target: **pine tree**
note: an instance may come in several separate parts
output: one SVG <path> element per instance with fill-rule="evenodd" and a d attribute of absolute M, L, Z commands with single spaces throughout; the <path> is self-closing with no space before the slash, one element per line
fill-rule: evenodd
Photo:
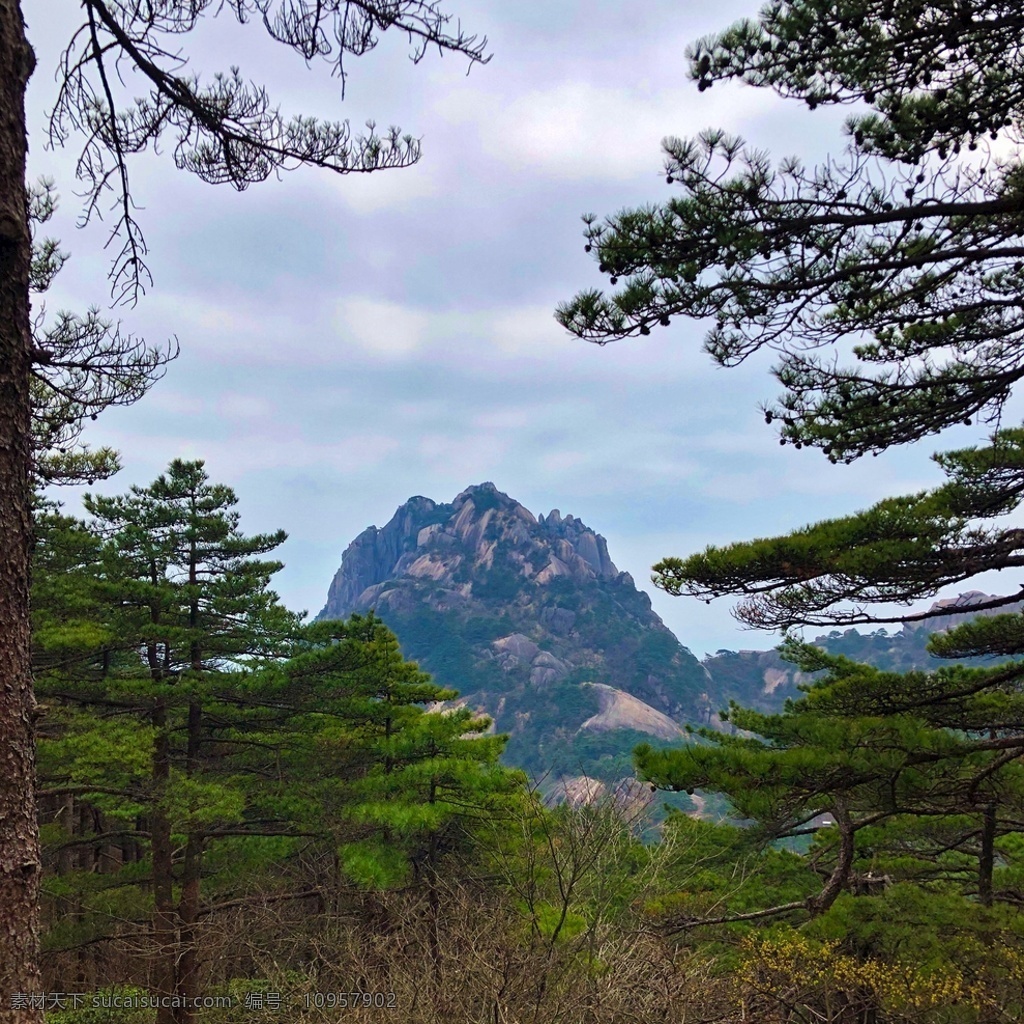
<path fill-rule="evenodd" d="M 47 889 L 67 910 L 49 931 L 50 944 L 67 950 L 114 935 L 104 917 L 132 920 L 140 883 L 152 892 L 152 945 L 159 993 L 193 999 L 198 993 L 197 921 L 239 901 L 248 884 L 268 885 L 260 844 L 276 836 L 270 855 L 283 867 L 301 843 L 323 850 L 341 873 L 292 890 L 277 883 L 274 899 L 331 898 L 330 887 L 420 885 L 427 898 L 433 963 L 440 970 L 441 871 L 472 851 L 477 830 L 492 828 L 522 791 L 522 777 L 497 764 L 506 737 L 484 734 L 490 722 L 464 707 L 439 708 L 456 697 L 403 658 L 396 637 L 374 616 L 304 627 L 280 606 L 267 583 L 280 564 L 261 559 L 284 535 L 243 537 L 230 489 L 209 483 L 201 463 L 176 462 L 154 484 L 115 498 L 87 497 L 88 526 L 52 512 L 42 518 L 36 582 L 36 667 L 49 706 L 40 754 L 47 858 L 54 872 Z M 168 1020 L 188 1021 L 190 1011 L 182 1006 L 160 1014 Z M 107 863 L 99 884 L 92 869 Z"/>
<path fill-rule="evenodd" d="M 311 648 L 290 660 L 284 667 L 285 690 L 301 703 L 312 700 L 306 759 L 316 767 L 317 820 L 329 823 L 336 858 L 343 875 L 362 886 L 389 888 L 404 884 L 416 886 L 425 894 L 427 956 L 434 985 L 440 985 L 443 971 L 441 948 L 443 874 L 479 848 L 483 833 L 499 829 L 525 795 L 525 776 L 497 764 L 507 736 L 486 734 L 491 721 L 464 706 L 450 706 L 457 693 L 439 686 L 414 663 L 403 659 L 396 636 L 372 614 L 342 623 L 316 623 L 309 632 Z"/>
<path fill-rule="evenodd" d="M 836 464 L 978 420 L 997 423 L 1016 382 L 1024 375 L 1018 297 L 1024 271 L 1024 177 L 1017 143 L 1024 112 L 1015 82 L 1024 70 L 1020 11 L 1003 1 L 775 0 L 754 20 L 745 20 L 688 48 L 689 72 L 701 92 L 731 78 L 816 107 L 861 102 L 870 108 L 847 119 L 847 148 L 818 167 L 807 168 L 794 158 L 778 163 L 721 130 L 665 142 L 668 181 L 680 194 L 661 205 L 625 211 L 602 222 L 587 216 L 587 245 L 617 292 L 586 291 L 559 309 L 558 318 L 572 333 L 599 343 L 640 334 L 680 317 L 711 320 L 704 347 L 721 366 L 732 366 L 765 347 L 779 354 L 773 373 L 785 391 L 764 413 L 780 430 L 780 443 L 816 448 Z M 936 456 L 952 483 L 931 493 L 890 499 L 861 514 L 806 527 L 788 537 L 758 540 L 658 564 L 656 582 L 673 593 L 746 596 L 740 618 L 762 628 L 900 620 L 872 613 L 872 602 L 911 602 L 980 572 L 1020 564 L 1021 545 L 1016 531 L 992 529 L 985 521 L 1012 511 L 1020 469 L 1021 433 L 1013 428 L 996 430 L 987 446 Z M 1009 594 L 984 604 L 987 609 L 1015 602 Z"/>
<path fill-rule="evenodd" d="M 232 490 L 210 483 L 201 462 L 176 462 L 150 486 L 113 498 L 85 496 L 98 544 L 79 528 L 65 531 L 43 552 L 68 558 L 67 533 L 79 544 L 79 572 L 73 585 L 42 572 L 39 637 L 43 662 L 68 649 L 78 654 L 45 672 L 47 696 L 66 711 L 55 717 L 52 741 L 43 747 L 44 795 L 50 799 L 76 795 L 114 820 L 100 835 L 70 840 L 76 846 L 91 844 L 93 854 L 106 843 L 129 841 L 145 843 L 153 895 L 153 933 L 159 993 L 192 1000 L 197 993 L 196 924 L 198 919 L 203 858 L 209 843 L 220 835 L 245 830 L 246 792 L 225 752 L 238 728 L 238 689 L 244 669 L 280 655 L 299 622 L 279 604 L 268 583 L 281 564 L 260 558 L 284 541 L 284 532 L 246 537 L 240 533 Z M 82 593 L 89 595 L 84 618 L 96 617 L 89 632 L 45 629 L 55 603 L 65 605 Z M 190 1008 L 160 1009 L 161 1020 L 188 1021 Z M 261 823 L 253 823 L 253 834 L 262 834 Z"/>
<path fill-rule="evenodd" d="M 312 10 L 303 0 L 233 0 L 231 4 L 161 0 L 143 5 L 85 0 L 81 25 L 76 29 L 61 62 L 59 98 L 50 123 L 50 139 L 61 146 L 76 134 L 84 140 L 78 166 L 86 192 L 85 219 L 97 214 L 112 188 L 117 208 L 110 239 L 117 242 L 112 277 L 116 297 L 133 301 L 148 282 L 146 250 L 129 187 L 130 157 L 170 138 L 177 165 L 212 183 L 229 183 L 240 190 L 292 166 L 313 165 L 339 173 L 361 173 L 407 165 L 419 158 L 419 142 L 395 129 L 379 136 L 372 125 L 365 136 L 353 137 L 348 124 L 298 116 L 286 121 L 260 86 L 243 79 L 237 69 L 204 82 L 188 72 L 180 38 L 201 26 L 202 18 L 233 15 L 241 24 L 257 14 L 271 38 L 292 49 L 308 63 L 323 58 L 344 80 L 347 59 L 373 50 L 383 30 L 405 32 L 418 61 L 431 46 L 465 55 L 470 62 L 486 62 L 486 41 L 446 29 L 449 18 L 433 0 L 359 3 L 325 0 Z M 27 134 L 25 92 L 37 60 L 27 37 L 21 0 L 0 3 L 0 411 L 0 659 L 5 673 L 0 705 L 0 990 L 16 994 L 38 990 L 38 927 L 36 909 L 40 862 L 32 785 L 34 764 L 30 629 L 30 557 L 34 439 L 32 425 L 32 368 L 45 363 L 46 354 L 34 351 L 30 307 L 33 253 L 26 176 Z M 0 1021 L 40 1021 L 37 1007 L 0 1005 Z"/>
<path fill-rule="evenodd" d="M 464 706 L 451 706 L 458 693 L 442 687 L 402 656 L 397 637 L 373 614 L 339 623 L 318 623 L 309 628 L 308 648 L 284 665 L 285 695 L 297 712 L 304 707 L 315 713 L 314 722 L 327 713 L 333 723 L 311 733 L 309 755 L 314 762 L 329 761 L 335 767 L 323 781 L 330 795 L 323 796 L 334 815 L 344 869 L 357 882 L 381 886 L 394 885 L 412 872 L 429 878 L 445 854 L 456 851 L 482 822 L 492 822 L 509 798 L 523 786 L 523 777 L 497 764 L 507 737 L 487 734 L 491 721 Z"/>
<path fill-rule="evenodd" d="M 829 871 L 820 892 L 805 901 L 759 912 L 826 911 L 841 893 L 856 884 L 858 870 L 893 881 L 956 883 L 957 890 L 987 906 L 1002 897 L 1016 903 L 1016 892 L 993 890 L 996 844 L 1001 836 L 1019 831 L 1024 802 L 1024 773 L 1019 762 L 1024 749 L 1024 698 L 1017 685 L 1019 670 L 1015 665 L 976 670 L 953 665 L 933 672 L 891 673 L 858 664 L 791 640 L 782 651 L 806 673 L 825 673 L 781 714 L 767 715 L 732 705 L 726 717 L 738 734 L 700 729 L 701 743 L 675 750 L 636 749 L 637 769 L 656 785 L 676 790 L 702 789 L 727 795 L 737 815 L 758 824 L 761 837 L 774 840 L 809 835 L 829 836 Z M 822 832 L 820 823 L 826 815 L 832 827 Z"/>
<path fill-rule="evenodd" d="M 1012 514 L 1019 506 L 1024 487 L 1024 429 L 1008 427 L 996 433 L 989 443 L 933 456 L 949 480 L 935 489 L 908 496 L 884 499 L 863 512 L 813 524 L 785 536 L 711 547 L 687 558 L 665 558 L 655 566 L 656 584 L 671 593 L 711 599 L 732 594 L 744 598 L 735 613 L 742 622 L 758 628 L 783 629 L 804 625 L 825 626 L 877 622 L 923 621 L 946 612 L 941 606 L 921 613 L 884 614 L 871 609 L 872 604 L 895 602 L 905 604 L 936 595 L 942 588 L 968 580 L 983 570 L 1013 568 L 1024 564 L 1021 532 L 1014 526 L 999 527 L 994 521 Z M 1019 603 L 1019 593 L 985 599 L 976 606 L 977 612 Z M 1006 633 L 989 653 L 1007 655 L 1024 652 Z M 935 650 L 953 657 L 986 653 L 977 643 L 960 655 L 944 644 Z"/>
<path fill-rule="evenodd" d="M 1024 68 L 1020 9 L 1002 2 L 776 0 L 759 15 L 689 47 L 690 73 L 700 92 L 731 78 L 816 106 L 863 102 L 870 110 L 847 119 L 847 149 L 814 169 L 790 158 L 777 163 L 721 129 L 665 142 L 667 181 L 678 193 L 666 203 L 586 221 L 586 245 L 617 292 L 586 291 L 558 310 L 561 323 L 578 336 L 600 343 L 642 334 L 680 317 L 711 320 L 704 347 L 721 366 L 733 366 L 765 347 L 779 354 L 773 372 L 784 393 L 763 411 L 784 444 L 816 448 L 837 464 L 981 419 L 996 423 L 1023 372 L 1019 301 L 1024 257 L 1024 195 L 1018 133 L 1024 114 L 1016 84 Z M 703 731 L 704 744 L 669 752 L 638 749 L 637 767 L 659 786 L 722 792 L 770 838 L 807 833 L 824 813 L 833 823 L 814 856 L 830 866 L 820 893 L 805 901 L 754 913 L 825 912 L 853 881 L 859 857 L 867 851 L 920 885 L 943 877 L 983 906 L 1001 898 L 994 881 L 1000 837 L 1019 831 L 1024 737 L 1018 663 L 971 671 L 956 667 L 898 677 L 793 646 L 802 667 L 826 674 L 781 716 L 730 709 L 736 736 Z M 773 629 L 903 620 L 874 610 L 872 604 L 917 601 L 988 569 L 1022 565 L 1022 533 L 994 524 L 1020 503 L 1023 432 L 998 428 L 987 444 L 934 456 L 950 480 L 932 491 L 885 500 L 861 513 L 813 524 L 784 536 L 709 548 L 688 558 L 666 558 L 655 567 L 657 584 L 675 595 L 743 598 L 736 614 L 749 625 Z M 1009 614 L 932 640 L 937 654 L 1014 655 L 1024 652 L 1024 618 Z M 984 601 L 984 610 L 1015 604 L 1020 594 Z M 1010 143 L 997 159 L 991 141 Z"/>
<path fill-rule="evenodd" d="M 813 169 L 790 157 L 777 163 L 719 128 L 690 139 L 665 139 L 667 181 L 679 194 L 666 202 L 619 213 L 602 222 L 587 216 L 586 245 L 617 292 L 585 291 L 559 309 L 559 319 L 574 334 L 599 343 L 644 334 L 679 317 L 711 320 L 704 347 L 719 364 L 732 367 L 762 348 L 780 354 L 774 373 L 785 391 L 765 415 L 779 424 L 782 443 L 816 447 L 836 462 L 924 437 L 974 417 L 995 421 L 1024 370 L 1019 341 L 1024 325 L 1017 300 L 1024 278 L 1024 182 L 1018 144 L 1024 110 L 1017 85 L 1024 71 L 1021 10 L 1005 0 L 772 0 L 758 16 L 688 47 L 689 74 L 701 92 L 721 81 L 739 80 L 815 107 L 863 102 L 870 109 L 847 119 L 847 148 Z"/>

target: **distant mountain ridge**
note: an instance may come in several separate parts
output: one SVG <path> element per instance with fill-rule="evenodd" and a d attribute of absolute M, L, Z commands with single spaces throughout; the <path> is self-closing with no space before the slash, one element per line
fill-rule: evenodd
<path fill-rule="evenodd" d="M 811 642 L 829 652 L 891 671 L 932 670 L 951 662 L 932 655 L 926 648 L 932 633 L 945 631 L 974 617 L 1012 613 L 1024 611 L 1024 602 L 978 611 L 977 606 L 994 598 L 974 589 L 952 598 L 940 599 L 930 606 L 929 611 L 946 613 L 865 632 L 850 628 L 816 636 Z M 810 681 L 791 664 L 784 661 L 775 650 L 720 651 L 703 659 L 702 663 L 721 688 L 747 692 L 752 695 L 751 705 L 766 711 L 777 705 L 776 693 L 791 694 L 800 684 Z M 978 666 L 992 664 L 994 659 L 962 659 L 959 663 Z M 754 697 L 757 687 L 762 686 L 762 694 Z"/>

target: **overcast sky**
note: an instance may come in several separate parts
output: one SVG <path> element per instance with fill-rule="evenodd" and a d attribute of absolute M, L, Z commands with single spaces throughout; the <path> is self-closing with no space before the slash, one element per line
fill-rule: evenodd
<path fill-rule="evenodd" d="M 746 87 L 717 87 L 701 95 L 685 77 L 685 44 L 758 9 L 740 0 L 688 5 L 660 0 L 631 5 L 605 0 L 445 0 L 467 30 L 488 36 L 493 61 L 466 74 L 466 60 L 432 53 L 414 67 L 400 38 L 384 38 L 377 52 L 350 62 L 344 102 L 338 80 L 267 39 L 260 24 L 240 28 L 228 12 L 183 47 L 204 75 L 237 63 L 245 77 L 265 82 L 284 111 L 396 125 L 422 139 L 423 161 L 410 169 L 347 177 L 303 169 L 239 193 L 178 173 L 167 152 L 132 164 L 133 192 L 150 250 L 154 285 L 137 306 L 110 314 L 153 343 L 177 335 L 182 355 L 138 406 L 107 411 L 88 432 L 89 442 L 119 448 L 126 468 L 94 490 L 115 494 L 151 481 L 176 457 L 205 459 L 212 478 L 236 488 L 246 532 L 284 528 L 289 534 L 276 587 L 289 607 L 319 612 L 345 546 L 369 524 L 383 525 L 412 494 L 447 502 L 468 485 L 488 480 L 535 512 L 570 512 L 607 537 L 613 560 L 651 594 L 657 612 L 693 652 L 772 646 L 777 637 L 739 630 L 724 600 L 710 605 L 666 597 L 649 584 L 651 563 L 717 543 L 770 535 L 940 481 L 929 452 L 980 438 L 969 431 L 851 466 L 831 466 L 816 452 L 780 446 L 756 407 L 776 394 L 766 358 L 732 370 L 716 369 L 700 349 L 704 325 L 679 321 L 646 339 L 599 347 L 573 340 L 552 319 L 555 304 L 604 281 L 583 249 L 580 216 L 667 199 L 659 140 L 721 125 L 782 156 L 797 152 L 811 160 L 843 145 L 840 111 L 814 112 Z M 75 0 L 24 0 L 26 19 L 40 61 L 30 86 L 30 173 L 56 177 L 63 207 L 53 229 L 73 255 L 47 301 L 51 309 L 110 305 L 105 225 L 76 230 L 75 137 L 63 153 L 43 147 L 58 55 L 81 13 Z"/>

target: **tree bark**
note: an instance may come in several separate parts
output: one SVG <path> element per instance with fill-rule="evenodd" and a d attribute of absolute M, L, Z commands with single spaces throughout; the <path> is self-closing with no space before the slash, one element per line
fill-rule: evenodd
<path fill-rule="evenodd" d="M 192 1024 L 194 1017 L 194 1004 L 198 994 L 198 951 L 196 947 L 196 925 L 199 909 L 202 859 L 204 840 L 196 825 L 192 823 L 187 838 L 182 878 L 182 887 L 178 910 L 180 952 L 178 959 L 177 993 L 183 1004 L 175 1009 L 176 1024 Z M 191 595 L 189 607 L 189 625 L 192 636 L 190 647 L 190 668 L 197 678 L 201 677 L 203 668 L 201 646 L 196 637 L 199 622 L 198 579 L 198 560 L 196 540 L 193 534 L 189 547 L 189 584 Z M 203 719 L 201 703 L 194 696 L 189 702 L 186 759 L 186 775 L 192 779 L 198 772 Z M 197 516 L 196 502 L 194 496 L 190 503 L 191 518 L 194 523 Z"/>
<path fill-rule="evenodd" d="M 819 916 L 828 910 L 848 884 L 852 870 L 855 850 L 855 827 L 844 803 L 837 800 L 832 811 L 838 833 L 839 841 L 835 867 L 824 885 L 821 892 L 805 902 L 812 917 Z"/>
<path fill-rule="evenodd" d="M 156 964 L 155 989 L 160 996 L 173 996 L 176 990 L 177 933 L 173 900 L 173 854 L 170 822 L 166 804 L 170 779 L 170 754 L 165 701 L 161 698 L 155 702 L 152 720 L 156 733 L 153 764 L 154 800 L 151 829 L 154 900 L 153 924 Z M 162 1006 L 157 1009 L 156 1024 L 174 1024 L 175 1015 L 172 1007 Z"/>
<path fill-rule="evenodd" d="M 995 856 L 994 851 L 997 821 L 995 804 L 989 804 L 984 807 L 981 837 L 981 846 L 979 859 L 978 894 L 979 902 L 984 906 L 991 906 L 993 901 L 993 876 Z"/>
<path fill-rule="evenodd" d="M 199 910 L 202 856 L 204 842 L 202 836 L 192 831 L 187 840 L 182 879 L 182 891 L 178 909 L 179 927 L 179 950 L 177 984 L 177 994 L 184 1005 L 174 1008 L 176 1024 L 191 1024 L 195 1017 L 194 1004 L 198 996 L 199 968 L 196 929 Z"/>
<path fill-rule="evenodd" d="M 31 252 L 26 189 L 25 87 L 34 66 L 34 54 L 26 39 L 19 0 L 0 0 L 0 1024 L 26 1024 L 43 1020 L 42 1011 L 16 996 L 42 992 L 37 958 L 39 953 L 38 892 L 41 865 L 34 795 L 34 700 L 30 663 L 29 597 L 31 530 L 31 439 L 29 386 L 31 362 L 29 279 Z"/>
<path fill-rule="evenodd" d="M 194 1004 L 198 995 L 199 967 L 196 928 L 199 912 L 202 858 L 205 841 L 196 824 L 192 824 L 187 838 L 182 877 L 182 889 L 178 907 L 179 943 L 177 994 L 185 1004 L 175 1009 L 176 1024 L 190 1024 L 194 1019 Z M 198 772 L 198 760 L 202 728 L 202 707 L 196 699 L 189 702 L 186 772 L 190 778 Z M 198 647 L 193 644 L 193 669 L 199 661 Z"/>

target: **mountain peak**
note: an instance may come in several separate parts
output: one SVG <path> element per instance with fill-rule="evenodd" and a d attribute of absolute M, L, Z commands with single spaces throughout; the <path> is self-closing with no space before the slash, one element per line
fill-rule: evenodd
<path fill-rule="evenodd" d="M 619 572 L 609 556 L 605 539 L 572 515 L 562 518 L 558 510 L 539 520 L 521 504 L 488 481 L 465 488 L 450 504 L 440 504 L 420 495 L 407 500 L 384 527 L 369 526 L 347 547 L 320 617 L 343 618 L 352 613 L 403 600 L 394 584 L 406 577 L 430 581 L 447 589 L 449 602 L 488 595 L 494 590 L 494 579 L 502 579 L 503 593 L 551 583 L 555 578 L 632 580 Z"/>
<path fill-rule="evenodd" d="M 346 549 L 320 618 L 344 618 L 353 612 L 375 611 L 397 634 L 405 652 L 444 683 L 469 695 L 496 719 L 497 727 L 517 733 L 516 714 L 526 714 L 536 697 L 551 704 L 552 730 L 593 718 L 593 730 L 601 726 L 602 689 L 580 690 L 582 682 L 600 684 L 652 708 L 648 716 L 634 715 L 629 727 L 650 730 L 662 717 L 686 714 L 707 686 L 707 674 L 654 613 L 650 600 L 611 560 L 606 540 L 577 517 L 556 510 L 539 518 L 489 481 L 467 487 L 446 505 L 419 496 L 403 504 L 384 527 L 368 527 Z M 626 728 L 609 711 L 607 728 Z"/>
<path fill-rule="evenodd" d="M 512 510 L 524 507 L 519 503 L 497 488 L 493 482 L 486 481 L 467 488 L 457 495 L 451 505 L 456 509 L 461 509 L 467 502 L 471 502 L 478 512 L 483 512 L 493 508 L 500 508 Z"/>
<path fill-rule="evenodd" d="M 466 499 L 470 499 L 481 494 L 494 495 L 505 499 L 511 501 L 506 493 L 500 492 L 494 483 L 490 481 L 486 481 L 481 483 L 469 486 L 456 497 L 453 504 L 457 506 Z"/>

